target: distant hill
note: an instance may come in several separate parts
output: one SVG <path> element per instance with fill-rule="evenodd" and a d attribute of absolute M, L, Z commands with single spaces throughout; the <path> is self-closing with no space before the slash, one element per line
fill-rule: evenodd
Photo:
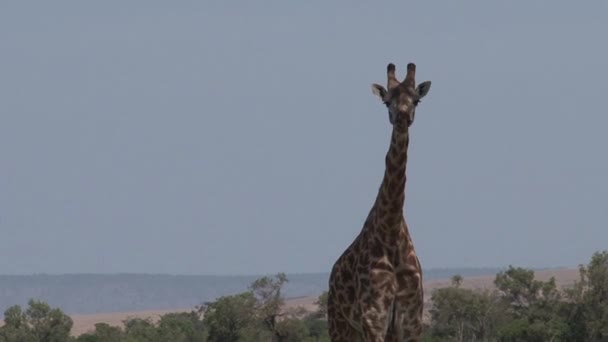
<path fill-rule="evenodd" d="M 42 275 L 0 275 L 0 315 L 9 307 L 16 304 L 25 306 L 30 298 L 42 300 L 71 314 L 90 314 L 94 313 L 156 310 L 193 307 L 207 301 L 211 301 L 221 296 L 238 293 L 246 290 L 250 283 L 262 276 L 209 276 L 129 274 L 86 274 Z M 288 274 L 289 282 L 285 287 L 284 295 L 288 298 L 316 296 L 327 289 L 328 273 L 313 273 L 311 274 Z M 425 281 L 436 279 L 444 279 L 458 273 L 466 277 L 497 274 L 501 268 L 463 269 L 430 269 L 425 272 Z"/>

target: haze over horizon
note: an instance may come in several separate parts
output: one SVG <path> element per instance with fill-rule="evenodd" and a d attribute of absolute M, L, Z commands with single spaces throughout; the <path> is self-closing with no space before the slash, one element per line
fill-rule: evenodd
<path fill-rule="evenodd" d="M 608 3 L 602 2 L 573 3 L 561 0 L 549 3 L 490 3 L 384 3 L 319 2 L 297 3 L 270 2 L 263 7 L 247 2 L 41 2 L 2 2 L 0 10 L 0 274 L 64 273 L 254 274 L 327 272 L 360 230 L 380 185 L 391 130 L 384 106 L 371 94 L 370 83 L 384 83 L 386 63 L 394 62 L 401 78 L 409 61 L 418 64 L 417 82 L 432 80 L 432 88 L 418 108 L 411 138 L 405 213 L 423 268 L 527 266 L 531 267 L 573 266 L 588 262 L 593 252 L 608 249 L 608 161 L 606 155 L 608 117 L 605 112 L 608 46 L 601 44 L 608 29 Z"/>

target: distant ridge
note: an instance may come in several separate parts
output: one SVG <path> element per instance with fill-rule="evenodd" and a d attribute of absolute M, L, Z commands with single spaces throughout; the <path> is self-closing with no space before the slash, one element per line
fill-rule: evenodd
<path fill-rule="evenodd" d="M 212 301 L 221 296 L 229 295 L 245 291 L 252 282 L 264 275 L 178 275 L 156 274 L 136 274 L 123 273 L 119 274 L 70 274 L 0 275 L 0 314 L 13 305 L 25 306 L 30 298 L 41 300 L 70 314 L 87 314 L 107 312 L 116 312 L 167 309 L 193 307 L 207 301 Z M 285 287 L 284 295 L 289 298 L 315 296 L 327 289 L 328 273 L 288 273 L 289 282 Z M 495 274 L 504 268 L 443 268 L 425 270 L 425 280 L 444 279 L 458 273 L 465 277 Z"/>

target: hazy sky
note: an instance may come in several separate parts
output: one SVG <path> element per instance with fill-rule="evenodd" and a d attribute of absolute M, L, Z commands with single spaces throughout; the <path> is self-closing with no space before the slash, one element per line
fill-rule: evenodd
<path fill-rule="evenodd" d="M 0 273 L 135 272 L 213 274 L 276 272 L 326 272 L 358 233 L 380 186 L 390 131 L 386 110 L 370 92 L 371 82 L 384 82 L 386 63 L 396 62 L 400 78 L 408 61 L 418 64 L 417 81 L 432 80 L 431 92 L 418 108 L 411 139 L 405 212 L 423 267 L 534 266 L 576 265 L 588 261 L 594 251 L 608 248 L 608 114 L 606 109 L 608 68 L 608 5 L 605 1 L 447 2 L 426 2 L 300 1 L 192 1 L 4 2 L 0 3 Z"/>

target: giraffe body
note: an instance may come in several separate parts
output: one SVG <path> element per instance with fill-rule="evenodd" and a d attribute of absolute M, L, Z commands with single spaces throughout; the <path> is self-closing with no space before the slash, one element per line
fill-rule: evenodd
<path fill-rule="evenodd" d="M 390 146 L 386 158 L 386 171 L 375 202 L 371 209 L 360 233 L 334 264 L 329 281 L 328 314 L 330 335 L 333 342 L 344 342 L 419 341 L 422 328 L 423 293 L 422 284 L 422 271 L 403 214 L 405 193 L 407 154 L 409 142 L 409 128 L 414 119 L 416 105 L 430 88 L 430 82 L 424 82 L 415 88 L 415 65 L 410 62 L 405 80 L 399 83 L 395 77 L 395 68 L 393 64 L 387 66 L 388 89 L 376 84 L 372 88 L 389 109 L 389 119 L 393 127 Z"/>

